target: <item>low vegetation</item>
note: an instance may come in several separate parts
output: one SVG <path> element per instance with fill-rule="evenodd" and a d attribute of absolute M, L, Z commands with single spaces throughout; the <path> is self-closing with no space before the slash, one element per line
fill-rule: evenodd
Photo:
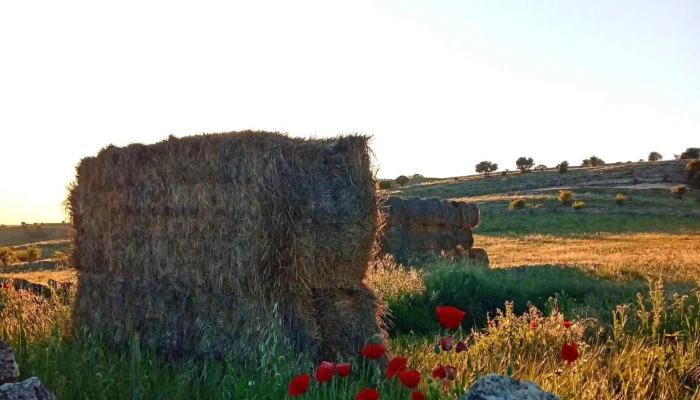
<path fill-rule="evenodd" d="M 574 198 L 574 194 L 573 191 L 569 190 L 561 190 L 558 197 L 559 202 L 564 205 L 569 205 L 573 202 Z"/>
<path fill-rule="evenodd" d="M 526 200 L 522 198 L 515 198 L 510 202 L 509 209 L 513 210 L 526 208 L 527 204 Z"/>
<path fill-rule="evenodd" d="M 675 198 L 681 200 L 685 194 L 688 193 L 688 187 L 685 185 L 679 185 L 672 188 L 671 191 L 674 197 Z"/>
<path fill-rule="evenodd" d="M 621 205 L 622 205 L 626 202 L 627 198 L 628 197 L 621 193 L 619 193 L 615 196 L 615 200 L 616 204 Z"/>

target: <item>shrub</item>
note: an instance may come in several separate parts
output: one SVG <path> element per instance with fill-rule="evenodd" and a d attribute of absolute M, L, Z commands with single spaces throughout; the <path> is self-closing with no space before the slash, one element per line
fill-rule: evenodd
<path fill-rule="evenodd" d="M 585 207 L 585 203 L 582 201 L 578 201 L 574 202 L 572 207 L 577 210 L 579 210 Z"/>
<path fill-rule="evenodd" d="M 688 191 L 688 189 L 686 185 L 679 185 L 672 188 L 671 191 L 673 194 L 674 198 L 678 199 L 682 199 L 683 195 L 685 195 Z"/>
<path fill-rule="evenodd" d="M 421 174 L 413 174 L 411 177 L 411 179 L 422 179 L 425 177 Z"/>
<path fill-rule="evenodd" d="M 533 207 L 536 209 L 540 209 L 544 208 L 543 204 L 537 204 Z"/>
<path fill-rule="evenodd" d="M 544 171 L 547 168 L 546 165 L 541 164 L 536 167 L 536 169 L 540 171 Z"/>
<path fill-rule="evenodd" d="M 476 165 L 475 169 L 477 173 L 483 174 L 487 177 L 489 177 L 490 176 L 492 172 L 496 171 L 498 169 L 498 165 L 489 161 L 482 161 Z"/>
<path fill-rule="evenodd" d="M 624 195 L 620 193 L 615 196 L 615 200 L 618 205 L 622 205 L 626 200 L 628 198 Z"/>
<path fill-rule="evenodd" d="M 502 171 L 501 174 L 502 176 L 506 176 L 507 175 L 507 171 Z"/>
<path fill-rule="evenodd" d="M 534 160 L 531 158 L 521 157 L 516 160 L 516 165 L 522 173 L 529 172 L 529 171 L 534 165 Z"/>
<path fill-rule="evenodd" d="M 686 168 L 688 184 L 696 188 L 700 188 L 700 159 L 694 159 L 686 164 Z"/>
<path fill-rule="evenodd" d="M 379 183 L 379 189 L 385 190 L 392 189 L 393 187 L 393 181 L 389 180 L 380 180 Z"/>
<path fill-rule="evenodd" d="M 406 176 L 405 175 L 401 175 L 395 179 L 395 182 L 401 186 L 403 186 L 408 183 L 410 179 Z"/>
<path fill-rule="evenodd" d="M 563 205 L 567 205 L 571 204 L 574 198 L 574 194 L 573 191 L 567 190 L 560 190 L 560 195 L 559 193 L 558 199 Z"/>
<path fill-rule="evenodd" d="M 526 207 L 527 203 L 525 199 L 521 198 L 515 198 L 510 202 L 509 209 L 513 210 L 518 209 L 523 209 Z"/>
<path fill-rule="evenodd" d="M 559 173 L 566 173 L 568 170 L 569 165 L 568 161 L 563 161 L 558 165 L 558 169 Z"/>
<path fill-rule="evenodd" d="M 681 159 L 691 159 L 700 158 L 700 148 L 687 148 L 685 152 L 684 152 L 678 157 Z"/>
<path fill-rule="evenodd" d="M 6 247 L 2 247 L 1 249 L 0 247 L 0 266 L 7 266 L 7 265 L 16 261 L 16 253 L 10 248 Z"/>
<path fill-rule="evenodd" d="M 52 258 L 56 261 L 57 265 L 62 266 L 62 267 L 67 265 L 69 260 L 68 256 L 65 252 L 61 251 L 55 251 Z"/>
<path fill-rule="evenodd" d="M 649 154 L 648 159 L 648 161 L 654 162 L 655 161 L 660 161 L 664 158 L 663 157 L 659 152 L 653 151 Z"/>

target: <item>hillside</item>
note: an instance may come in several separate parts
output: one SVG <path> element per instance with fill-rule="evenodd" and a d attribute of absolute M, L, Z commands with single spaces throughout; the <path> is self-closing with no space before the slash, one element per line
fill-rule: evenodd
<path fill-rule="evenodd" d="M 68 238 L 71 230 L 72 229 L 70 225 L 58 223 L 52 223 L 48 224 L 16 226 L 11 226 L 0 228 L 0 247 L 5 246 L 15 246 L 39 242 L 49 241 Z"/>

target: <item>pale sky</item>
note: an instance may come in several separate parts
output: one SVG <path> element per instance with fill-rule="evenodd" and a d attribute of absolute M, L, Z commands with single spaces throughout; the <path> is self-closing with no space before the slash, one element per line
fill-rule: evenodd
<path fill-rule="evenodd" d="M 415 173 L 439 177 L 474 174 L 474 164 L 486 159 L 512 170 L 519 155 L 552 166 L 565 159 L 573 165 L 594 154 L 609 162 L 639 160 L 655 149 L 667 159 L 689 147 L 700 145 L 700 1 L 406 1 L 189 1 L 51 1 L 0 1 L 0 170 L 4 175 L 0 192 L 0 223 L 63 221 L 62 202 L 78 161 L 108 144 L 152 143 L 168 137 L 246 129 L 283 130 L 295 136 L 322 136 L 358 132 L 371 135 L 381 178 Z"/>

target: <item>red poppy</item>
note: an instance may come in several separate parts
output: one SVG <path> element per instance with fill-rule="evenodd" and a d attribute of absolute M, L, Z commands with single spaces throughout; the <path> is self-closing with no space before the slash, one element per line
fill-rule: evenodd
<path fill-rule="evenodd" d="M 432 370 L 431 375 L 432 377 L 440 379 L 444 379 L 446 376 L 446 372 L 444 366 L 440 363 Z"/>
<path fill-rule="evenodd" d="M 448 337 L 443 337 L 439 339 L 438 343 L 443 351 L 450 351 L 453 347 L 453 340 L 452 336 L 446 336 Z"/>
<path fill-rule="evenodd" d="M 534 321 L 533 320 L 530 324 L 530 326 L 533 330 L 534 329 L 537 327 L 537 323 Z"/>
<path fill-rule="evenodd" d="M 379 393 L 376 389 L 370 388 L 365 388 L 358 392 L 355 398 L 355 400 L 375 400 L 379 399 Z"/>
<path fill-rule="evenodd" d="M 412 389 L 418 386 L 420 382 L 421 376 L 419 371 L 415 370 L 410 371 L 406 370 L 398 372 L 399 378 L 403 385 L 407 387 Z"/>
<path fill-rule="evenodd" d="M 444 328 L 449 329 L 453 329 L 457 328 L 460 324 L 466 313 L 454 307 L 450 306 L 437 306 L 436 309 L 437 317 L 439 322 Z"/>
<path fill-rule="evenodd" d="M 561 350 L 561 358 L 569 364 L 572 362 L 576 361 L 579 356 L 579 352 L 578 350 L 577 343 L 573 342 L 567 344 L 563 344 Z"/>
<path fill-rule="evenodd" d="M 386 376 L 389 378 L 393 378 L 398 373 L 407 369 L 407 359 L 404 357 L 394 357 L 389 363 L 386 370 Z"/>
<path fill-rule="evenodd" d="M 10 285 L 7 283 L 6 283 L 3 285 L 4 289 L 10 290 L 8 289 L 10 289 Z"/>
<path fill-rule="evenodd" d="M 571 324 L 570 321 L 564 321 L 563 324 L 564 327 L 568 329 L 569 328 Z"/>
<path fill-rule="evenodd" d="M 371 359 L 377 359 L 381 357 L 384 353 L 384 347 L 380 344 L 372 344 L 366 343 L 364 347 L 361 351 L 361 354 L 365 357 Z"/>
<path fill-rule="evenodd" d="M 487 323 L 489 327 L 494 327 L 495 324 L 494 324 L 493 320 L 488 320 Z"/>
<path fill-rule="evenodd" d="M 412 400 L 423 400 L 425 399 L 425 395 L 421 392 L 414 390 L 412 392 Z"/>
<path fill-rule="evenodd" d="M 341 363 L 336 365 L 336 371 L 340 377 L 347 377 L 350 373 L 351 369 L 351 365 L 348 363 Z"/>
<path fill-rule="evenodd" d="M 467 346 L 462 340 L 458 341 L 456 348 L 456 353 L 460 353 L 464 351 L 467 351 Z"/>
<path fill-rule="evenodd" d="M 333 377 L 335 370 L 334 364 L 324 361 L 318 366 L 315 372 L 315 377 L 317 382 L 321 383 L 326 381 L 330 381 Z"/>
<path fill-rule="evenodd" d="M 289 396 L 297 396 L 302 394 L 306 392 L 310 383 L 311 377 L 307 374 L 301 374 L 292 378 L 288 386 L 288 392 Z"/>

